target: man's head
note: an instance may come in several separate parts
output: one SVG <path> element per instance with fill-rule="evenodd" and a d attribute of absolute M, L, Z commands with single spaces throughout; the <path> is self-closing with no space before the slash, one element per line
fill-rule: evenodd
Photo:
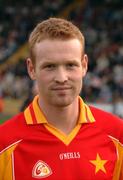
<path fill-rule="evenodd" d="M 36 80 L 39 92 L 39 96 L 42 103 L 52 105 L 56 107 L 60 106 L 60 107 L 69 105 L 76 100 L 81 90 L 83 77 L 85 76 L 87 69 L 87 56 L 84 52 L 84 38 L 79 29 L 70 22 L 66 20 L 57 18 L 51 18 L 38 24 L 31 34 L 29 40 L 30 52 L 31 52 L 30 56 L 27 60 L 27 65 L 29 74 L 32 80 Z"/>
<path fill-rule="evenodd" d="M 30 35 L 29 40 L 30 57 L 31 57 L 33 64 L 35 64 L 35 45 L 43 40 L 47 39 L 54 40 L 63 40 L 78 39 L 80 42 L 82 46 L 82 54 L 84 53 L 84 49 L 85 43 L 84 37 L 83 35 L 77 27 L 69 21 L 65 20 L 66 19 L 56 18 L 50 18 L 38 24 L 35 28 Z"/>

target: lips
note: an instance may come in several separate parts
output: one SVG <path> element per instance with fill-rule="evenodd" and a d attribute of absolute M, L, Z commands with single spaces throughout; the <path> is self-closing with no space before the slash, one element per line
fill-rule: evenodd
<path fill-rule="evenodd" d="M 63 87 L 55 87 L 51 89 L 53 90 L 68 90 L 72 88 L 70 87 L 65 87 L 61 86 Z"/>

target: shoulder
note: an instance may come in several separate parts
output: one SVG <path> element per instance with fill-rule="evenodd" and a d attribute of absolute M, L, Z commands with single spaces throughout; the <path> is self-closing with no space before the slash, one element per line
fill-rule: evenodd
<path fill-rule="evenodd" d="M 12 132 L 16 132 L 17 128 L 16 130 L 15 127 L 18 128 L 19 125 L 23 123 L 24 123 L 24 117 L 23 113 L 19 113 L 19 114 L 6 121 L 2 124 L 0 126 L 0 132 L 4 132 L 6 130 L 8 131 L 6 132 L 14 131 Z M 0 134 L 1 137 L 1 133 Z"/>
<path fill-rule="evenodd" d="M 90 106 L 91 111 L 96 121 L 96 125 L 99 127 L 105 132 L 109 135 L 112 136 L 117 139 L 122 143 L 123 143 L 123 120 L 118 117 L 115 115 L 108 112 L 106 112 L 102 110 L 92 106 Z"/>
<path fill-rule="evenodd" d="M 0 126 L 0 152 L 4 147 L 8 146 L 14 142 L 15 142 L 21 139 L 24 133 L 23 133 L 25 130 L 26 125 L 24 117 L 24 115 L 25 114 L 21 113 L 12 118 L 8 120 L 4 123 L 1 125 Z"/>

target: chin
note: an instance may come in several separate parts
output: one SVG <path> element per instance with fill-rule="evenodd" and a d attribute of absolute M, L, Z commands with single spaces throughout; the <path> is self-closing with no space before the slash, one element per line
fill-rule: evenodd
<path fill-rule="evenodd" d="M 69 106 L 71 103 L 58 103 L 57 102 L 56 107 L 61 107 L 61 108 Z"/>
<path fill-rule="evenodd" d="M 58 107 L 64 107 L 68 106 L 72 104 L 74 100 L 73 98 L 65 99 L 60 98 L 62 99 L 58 100 L 57 100 L 53 102 L 52 101 L 52 105 L 54 105 Z"/>

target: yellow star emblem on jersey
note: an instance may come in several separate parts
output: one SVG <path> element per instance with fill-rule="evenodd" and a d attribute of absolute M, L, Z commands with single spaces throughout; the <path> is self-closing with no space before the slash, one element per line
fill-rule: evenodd
<path fill-rule="evenodd" d="M 90 160 L 90 161 L 94 166 L 95 164 L 95 174 L 99 171 L 101 170 L 102 171 L 105 173 L 106 173 L 106 170 L 104 166 L 106 164 L 107 160 L 102 160 L 99 154 L 97 152 L 96 160 Z"/>

